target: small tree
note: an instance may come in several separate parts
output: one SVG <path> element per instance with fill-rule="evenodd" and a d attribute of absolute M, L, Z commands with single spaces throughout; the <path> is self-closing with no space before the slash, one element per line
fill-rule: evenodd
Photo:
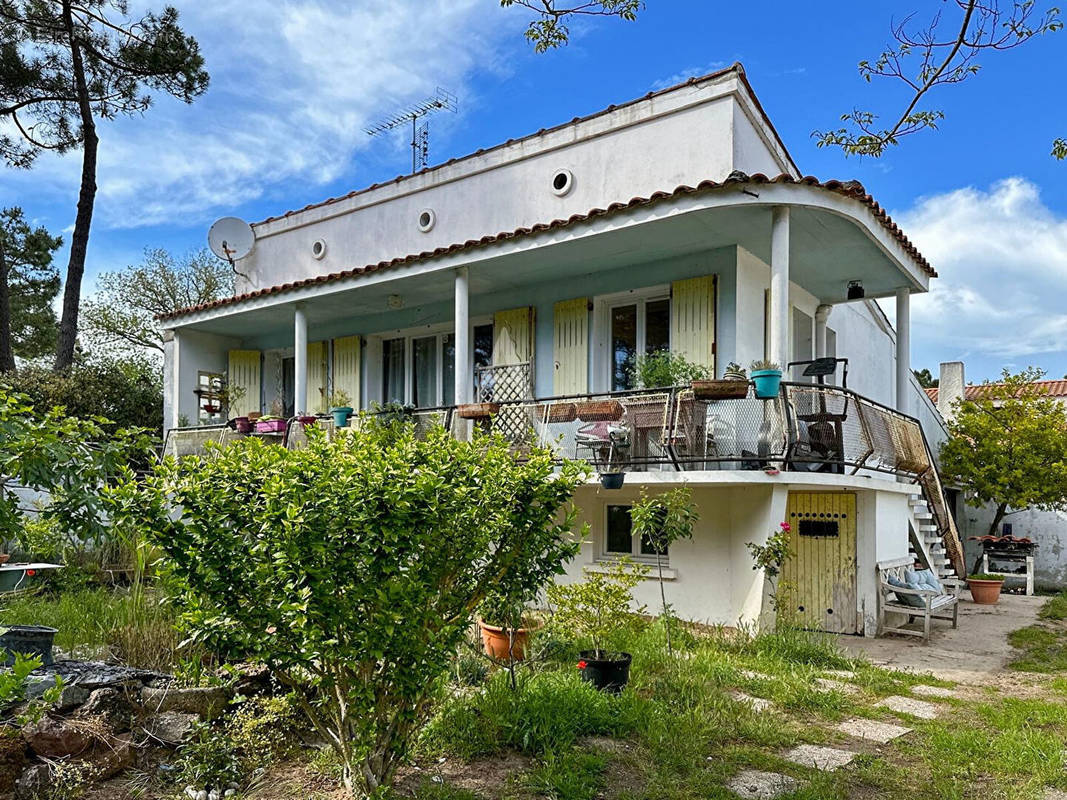
<path fill-rule="evenodd" d="M 117 496 L 116 516 L 142 526 L 164 555 L 164 564 L 179 591 L 175 597 L 196 640 L 263 661 L 283 684 L 291 688 L 307 717 L 341 759 L 345 786 L 371 796 L 388 787 L 417 732 L 426 720 L 439 685 L 480 601 L 507 575 L 522 583 L 544 584 L 576 554 L 579 544 L 571 535 L 575 514 L 563 508 L 588 469 L 571 461 L 557 467 L 550 452 L 535 449 L 520 460 L 500 436 L 479 436 L 472 442 L 458 442 L 440 426 L 419 437 L 410 423 L 377 424 L 369 420 L 334 442 L 312 430 L 306 449 L 293 451 L 249 437 L 204 457 L 164 462 L 142 487 L 131 484 Z"/>
<path fill-rule="evenodd" d="M 942 472 L 947 480 L 959 483 L 967 489 L 967 503 L 976 507 L 992 503 L 996 508 L 988 532 L 994 534 L 1008 509 L 1033 507 L 1043 510 L 1053 510 L 1067 505 L 1067 409 L 1043 393 L 1041 386 L 1036 383 L 1045 373 L 1032 367 L 1016 375 L 1004 370 L 1002 381 L 985 386 L 977 399 L 960 402 L 955 406 L 955 417 L 948 423 L 949 437 L 942 445 L 940 456 Z"/>
<path fill-rule="evenodd" d="M 692 539 L 694 523 L 700 518 L 692 501 L 689 487 L 680 487 L 665 493 L 650 497 L 644 494 L 639 501 L 632 506 L 631 513 L 634 533 L 649 543 L 655 552 L 662 606 L 662 615 L 665 624 L 668 653 L 673 656 L 672 634 L 673 620 L 672 610 L 666 600 L 663 572 L 663 557 L 678 539 Z"/>
<path fill-rule="evenodd" d="M 554 584 L 548 587 L 547 592 L 550 601 L 555 607 L 552 624 L 555 629 L 574 635 L 591 643 L 595 658 L 600 659 L 608 656 L 607 645 L 620 633 L 632 625 L 637 615 L 644 613 L 645 606 L 631 610 L 632 590 L 648 575 L 648 568 L 634 563 L 629 559 L 621 558 L 606 571 L 585 570 L 585 577 L 582 582 L 570 584 Z"/>
<path fill-rule="evenodd" d="M 792 554 L 789 545 L 791 527 L 788 522 L 781 522 L 775 532 L 770 535 L 765 543 L 759 544 L 747 541 L 746 546 L 753 558 L 753 570 L 762 570 L 771 584 L 771 592 L 770 596 L 773 607 L 777 610 L 779 606 L 778 592 L 780 588 L 778 582 L 783 566 Z"/>

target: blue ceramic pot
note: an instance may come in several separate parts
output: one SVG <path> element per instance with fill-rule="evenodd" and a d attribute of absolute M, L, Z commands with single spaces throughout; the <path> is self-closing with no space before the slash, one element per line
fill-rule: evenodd
<path fill-rule="evenodd" d="M 771 399 L 776 398 L 779 394 L 782 375 L 782 370 L 754 370 L 749 374 L 755 386 L 755 394 L 757 398 L 764 399 Z"/>
<path fill-rule="evenodd" d="M 347 427 L 349 419 L 354 410 L 352 407 L 345 406 L 341 407 L 334 407 L 330 409 L 330 413 L 334 416 L 335 427 L 342 428 Z"/>

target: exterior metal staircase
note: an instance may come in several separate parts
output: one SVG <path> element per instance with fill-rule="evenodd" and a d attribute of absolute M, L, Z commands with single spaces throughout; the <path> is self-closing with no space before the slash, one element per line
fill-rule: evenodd
<path fill-rule="evenodd" d="M 911 551 L 916 560 L 929 564 L 939 577 L 956 577 L 956 571 L 946 550 L 943 536 L 939 529 L 934 514 L 922 494 L 914 494 L 909 497 L 910 517 Z"/>

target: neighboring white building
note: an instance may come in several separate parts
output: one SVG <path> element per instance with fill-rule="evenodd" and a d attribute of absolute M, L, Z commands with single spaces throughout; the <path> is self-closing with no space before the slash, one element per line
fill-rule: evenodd
<path fill-rule="evenodd" d="M 575 498 L 593 534 L 570 572 L 572 578 L 625 552 L 649 559 L 628 533 L 628 505 L 642 490 L 690 484 L 702 516 L 694 540 L 677 544 L 669 555 L 672 604 L 687 618 L 714 623 L 759 622 L 769 610 L 764 575 L 754 571 L 745 543 L 765 541 L 783 520 L 793 521 L 798 556 L 787 567 L 810 625 L 843 632 L 874 633 L 877 562 L 912 559 L 911 547 L 943 569 L 956 540 L 929 465 L 916 413 L 927 423 L 937 415 L 910 373 L 908 333 L 909 297 L 926 290 L 936 272 L 860 184 L 804 178 L 762 110 L 739 64 L 727 69 L 408 176 L 255 223 L 255 249 L 238 263 L 237 296 L 167 316 L 165 426 L 205 418 L 197 389 L 219 376 L 245 391 L 229 415 L 276 409 L 287 415 L 326 412 L 329 393 L 341 389 L 363 410 L 392 399 L 418 407 L 416 417 L 444 422 L 462 435 L 468 424 L 453 407 L 489 397 L 503 406 L 488 424 L 520 440 L 532 431 L 566 456 L 591 458 L 601 471 L 626 470 L 625 488 L 609 491 L 593 480 Z M 774 398 L 700 401 L 684 390 L 640 390 L 626 369 L 636 355 L 666 347 L 721 374 L 728 363 L 767 358 L 780 363 L 830 355 L 848 359 L 848 389 L 818 389 L 805 377 Z M 923 506 L 908 502 L 923 471 L 939 530 L 934 537 Z M 874 300 L 893 297 L 901 330 L 895 333 Z M 652 604 L 659 591 L 651 581 L 637 589 L 638 600 Z M 626 436 L 627 446 L 611 450 L 612 435 Z"/>
<path fill-rule="evenodd" d="M 1008 535 L 1038 543 L 1034 555 L 1034 582 L 1039 589 L 1060 590 L 1067 588 L 1067 509 L 1051 511 L 1027 508 L 1011 509 L 1001 523 L 998 535 Z M 954 404 L 961 399 L 972 400 L 981 398 L 996 387 L 997 383 L 967 384 L 963 362 L 945 362 L 940 365 L 939 386 L 925 391 L 944 419 L 952 418 Z M 996 508 L 989 504 L 978 507 L 968 505 L 962 492 L 951 491 L 949 499 L 966 552 L 966 563 L 970 568 L 979 563 L 982 550 L 979 538 L 988 535 Z M 1037 380 L 1036 385 L 1042 393 L 1064 406 L 1067 414 L 1067 379 Z"/>

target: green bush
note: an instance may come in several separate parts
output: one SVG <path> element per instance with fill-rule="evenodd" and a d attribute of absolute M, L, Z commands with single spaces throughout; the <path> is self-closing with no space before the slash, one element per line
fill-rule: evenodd
<path fill-rule="evenodd" d="M 47 365 L 29 365 L 21 367 L 17 372 L 4 374 L 0 379 L 9 391 L 24 394 L 40 414 L 56 406 L 64 407 L 68 415 L 85 419 L 100 417 L 108 419 L 113 428 L 145 428 L 158 435 L 162 432 L 163 399 L 162 372 L 158 365 L 145 358 L 127 356 L 120 359 L 95 359 L 77 361 L 68 372 L 56 373 Z"/>
<path fill-rule="evenodd" d="M 713 377 L 710 367 L 689 361 L 684 355 L 668 351 L 659 351 L 637 357 L 631 372 L 636 384 L 645 388 L 657 388 L 687 385 L 693 380 L 707 379 Z"/>
<path fill-rule="evenodd" d="M 562 509 L 588 472 L 584 465 L 569 462 L 557 467 L 549 451 L 533 450 L 519 459 L 502 437 L 476 437 L 473 442 L 459 442 L 438 426 L 418 437 L 412 424 L 379 425 L 370 421 L 333 442 L 313 432 L 306 448 L 293 451 L 249 437 L 200 458 L 165 461 L 141 487 L 132 483 L 121 493 L 115 514 L 123 524 L 140 527 L 161 552 L 186 624 L 196 639 L 217 652 L 240 651 L 267 664 L 276 678 L 295 692 L 298 703 L 320 735 L 339 752 L 345 785 L 371 795 L 389 785 L 414 736 L 431 714 L 431 704 L 477 606 L 505 574 L 513 585 L 541 586 L 561 571 L 579 548 L 572 531 L 575 514 Z"/>

